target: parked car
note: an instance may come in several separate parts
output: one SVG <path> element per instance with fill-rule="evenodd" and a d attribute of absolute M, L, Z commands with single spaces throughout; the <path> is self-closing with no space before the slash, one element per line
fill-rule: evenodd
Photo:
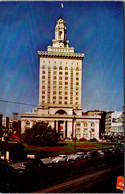
<path fill-rule="evenodd" d="M 94 151 L 87 152 L 87 153 L 84 157 L 84 159 L 89 158 L 98 157 L 99 156 L 99 152 L 96 150 L 92 150 Z"/>
<path fill-rule="evenodd" d="M 115 153 L 123 152 L 124 151 L 122 147 L 114 147 L 113 149 Z"/>
<path fill-rule="evenodd" d="M 79 149 L 77 150 L 76 150 L 75 154 L 76 152 L 76 154 L 81 156 L 82 158 L 87 152 L 83 149 Z"/>
<path fill-rule="evenodd" d="M 104 152 L 102 150 L 98 150 L 99 156 L 104 156 Z"/>
<path fill-rule="evenodd" d="M 104 155 L 112 154 L 113 152 L 109 149 L 103 149 Z"/>
<path fill-rule="evenodd" d="M 44 166 L 44 164 L 41 160 L 37 159 L 30 159 L 30 160 L 23 162 L 15 164 L 14 167 L 19 173 L 23 173 L 24 171 L 31 170 L 31 169 Z"/>
<path fill-rule="evenodd" d="M 77 154 L 72 154 L 67 157 L 67 161 L 74 161 L 79 160 L 83 158 L 83 155 Z"/>
<path fill-rule="evenodd" d="M 114 148 L 109 148 L 109 152 L 110 150 L 112 154 L 113 153 L 114 155 L 115 151 Z"/>
<path fill-rule="evenodd" d="M 86 153 L 86 150 L 82 149 L 78 149 L 74 152 L 76 153 L 81 152 L 82 153 Z"/>
<path fill-rule="evenodd" d="M 67 156 L 65 155 L 60 155 L 58 156 L 53 159 L 52 158 L 52 163 L 62 163 L 67 161 Z"/>

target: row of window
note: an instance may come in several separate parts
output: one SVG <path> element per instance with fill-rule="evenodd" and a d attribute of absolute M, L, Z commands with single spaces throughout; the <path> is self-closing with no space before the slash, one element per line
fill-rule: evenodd
<path fill-rule="evenodd" d="M 58 70 L 56 69 L 63 70 L 63 67 L 61 66 L 58 68 L 55 66 L 54 65 L 53 69 Z M 79 67 L 76 67 L 76 71 L 79 71 Z M 44 66 L 42 66 L 42 69 L 46 69 L 46 67 Z M 68 67 L 65 67 L 66 72 L 68 69 Z M 51 67 L 48 67 L 49 70 L 53 68 Z M 73 67 L 71 67 L 71 70 L 73 70 Z"/>
<path fill-rule="evenodd" d="M 56 99 L 53 99 L 53 101 L 51 102 L 52 104 L 61 104 L 62 105 L 62 104 L 72 104 L 72 105 L 75 104 L 75 105 L 78 105 L 80 103 L 77 101 L 74 104 L 72 100 L 70 100 L 70 103 L 68 103 L 68 101 L 66 100 L 63 102 L 62 99 L 59 99 L 59 102 L 58 103 L 56 102 Z M 45 100 L 44 99 L 42 99 L 42 104 L 45 104 Z M 48 103 L 50 103 L 50 98 L 48 98 Z M 61 101 L 60 101 L 61 100 Z"/>
<path fill-rule="evenodd" d="M 77 61 L 77 66 L 79 64 Z M 44 64 L 46 61 L 43 61 Z M 71 64 L 74 64 L 72 61 Z M 54 63 L 56 64 L 56 60 Z M 62 64 L 61 60 L 60 63 L 61 64 Z M 68 62 L 65 63 L 68 64 Z M 47 62 L 48 64 L 48 61 Z M 49 62 L 50 64 L 50 61 Z M 64 62 L 63 61 L 63 63 L 64 63 Z"/>

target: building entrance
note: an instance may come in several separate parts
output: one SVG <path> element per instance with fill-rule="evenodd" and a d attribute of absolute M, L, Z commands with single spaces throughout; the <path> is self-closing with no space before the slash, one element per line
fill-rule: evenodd
<path fill-rule="evenodd" d="M 64 130 L 65 132 L 64 125 L 64 121 L 58 121 L 58 133 L 60 137 L 60 138 L 64 138 Z"/>

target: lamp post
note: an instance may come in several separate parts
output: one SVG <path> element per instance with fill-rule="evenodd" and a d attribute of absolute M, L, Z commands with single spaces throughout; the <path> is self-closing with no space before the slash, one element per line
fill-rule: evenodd
<path fill-rule="evenodd" d="M 76 123 L 75 122 L 76 120 L 75 115 L 73 118 L 73 130 L 74 128 L 73 132 L 73 134 L 75 129 L 75 133 L 74 136 L 75 134 L 74 141 L 74 151 L 76 151 Z M 75 128 L 74 125 L 74 123 L 75 124 Z"/>
<path fill-rule="evenodd" d="M 76 122 L 75 124 L 75 152 L 76 150 Z"/>
<path fill-rule="evenodd" d="M 104 133 L 101 133 L 102 139 L 102 152 L 103 150 L 103 141 Z"/>

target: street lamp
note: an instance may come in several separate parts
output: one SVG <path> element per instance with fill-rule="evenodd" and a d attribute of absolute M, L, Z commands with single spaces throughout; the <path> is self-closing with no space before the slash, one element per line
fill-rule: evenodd
<path fill-rule="evenodd" d="M 75 115 L 73 118 L 73 128 L 75 131 L 75 135 L 74 139 L 75 143 L 74 147 L 74 151 L 76 151 L 76 123 L 75 123 L 76 119 Z M 75 128 L 74 127 L 74 123 L 75 125 Z M 74 131 L 73 129 L 73 134 L 74 132 Z"/>
<path fill-rule="evenodd" d="M 101 133 L 102 139 L 102 152 L 103 150 L 103 141 L 104 133 Z"/>
<path fill-rule="evenodd" d="M 75 152 L 76 150 L 76 122 L 75 124 Z"/>

